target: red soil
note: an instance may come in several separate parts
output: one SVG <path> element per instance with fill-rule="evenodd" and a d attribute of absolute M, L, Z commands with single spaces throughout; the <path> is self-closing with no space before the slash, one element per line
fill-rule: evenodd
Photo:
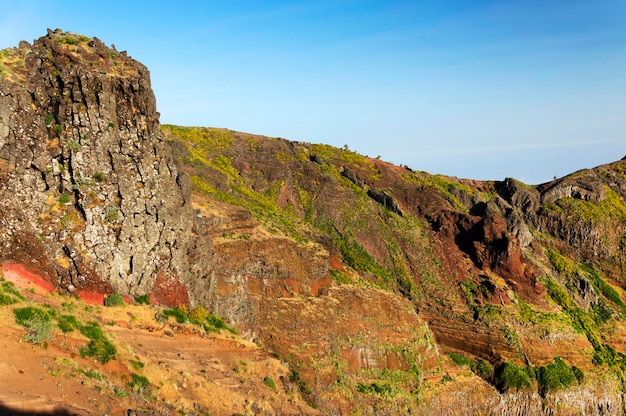
<path fill-rule="evenodd" d="M 8 262 L 4 262 L 0 267 L 5 279 L 12 282 L 21 287 L 28 287 L 31 283 L 49 292 L 54 291 L 54 287 L 47 276 L 43 276 L 33 271 L 29 271 L 24 265 L 18 263 Z"/>
<path fill-rule="evenodd" d="M 29 270 L 25 265 L 9 261 L 5 261 L 0 268 L 5 279 L 14 283 L 19 287 L 27 288 L 34 286 L 38 287 L 48 292 L 53 292 L 55 288 L 49 276 L 33 270 Z M 85 303 L 97 305 L 102 305 L 104 301 L 104 294 L 85 290 L 77 290 L 79 296 Z"/>

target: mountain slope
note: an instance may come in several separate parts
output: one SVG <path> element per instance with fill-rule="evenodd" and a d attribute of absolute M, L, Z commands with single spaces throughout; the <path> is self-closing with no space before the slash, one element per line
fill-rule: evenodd
<path fill-rule="evenodd" d="M 536 187 L 515 180 L 475 181 L 428 174 L 329 146 L 289 141 L 222 129 L 160 126 L 147 69 L 123 53 L 107 47 L 99 40 L 55 30 L 33 43 L 0 52 L 0 252 L 5 276 L 18 269 L 61 297 L 77 295 L 88 301 L 101 303 L 115 295 L 185 311 L 209 310 L 198 323 L 219 322 L 218 314 L 242 336 L 280 359 L 282 364 L 264 360 L 283 380 L 269 396 L 256 387 L 247 393 L 257 405 L 237 403 L 229 411 L 208 402 L 201 407 L 215 414 L 295 411 L 326 414 L 430 414 L 437 412 L 500 414 L 504 409 L 526 413 L 621 414 L 622 373 L 626 368 L 623 339 L 626 305 L 623 292 L 626 249 L 626 160 L 579 172 Z M 154 395 L 170 404 L 178 399 L 166 381 L 154 386 Z M 186 384 L 179 396 L 179 409 L 191 411 L 194 389 Z M 130 331 L 107 330 L 118 348 L 135 335 Z M 145 340 L 179 353 L 185 345 L 149 338 Z M 4 325 L 15 326 L 10 312 L 20 307 L 9 303 L 3 307 Z M 259 372 L 241 375 L 243 382 L 258 386 Z M 239 385 L 231 383 L 224 390 L 243 400 Z M 147 365 L 159 365 L 160 357 L 141 356 Z M 206 377 L 210 383 L 228 375 L 224 370 Z M 66 339 L 54 328 L 52 342 Z M 114 360 L 128 370 L 125 356 Z"/>
<path fill-rule="evenodd" d="M 624 313 L 622 295 L 626 214 L 624 202 L 624 161 L 581 172 L 535 188 L 511 179 L 490 182 L 465 180 L 418 172 L 328 146 L 286 141 L 220 129 L 188 128 L 164 125 L 164 133 L 190 175 L 194 189 L 208 204 L 218 201 L 243 207 L 264 227 L 276 230 L 302 244 L 320 244 L 330 253 L 331 288 L 375 287 L 411 305 L 432 332 L 440 349 L 487 361 L 498 370 L 510 363 L 533 367 L 549 366 L 556 357 L 597 374 L 623 366 L 622 341 L 610 333 L 621 334 Z M 242 327 L 256 327 L 235 311 L 216 304 L 217 311 Z M 272 338 L 260 332 L 260 342 L 285 354 L 294 348 L 274 342 L 276 327 L 272 327 Z M 502 381 L 491 375 L 484 377 L 496 386 Z M 290 344 L 307 341 L 307 336 Z"/>

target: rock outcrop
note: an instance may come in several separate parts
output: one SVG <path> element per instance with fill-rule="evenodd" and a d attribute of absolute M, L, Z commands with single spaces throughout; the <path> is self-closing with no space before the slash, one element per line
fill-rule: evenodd
<path fill-rule="evenodd" d="M 53 284 L 70 290 L 117 291 L 133 295 L 151 293 L 157 280 L 161 286 L 188 284 L 190 277 L 187 253 L 193 216 L 190 202 L 190 185 L 186 176 L 182 175 L 162 139 L 148 69 L 125 54 L 106 47 L 99 39 L 72 35 L 55 30 L 30 45 L 24 42 L 16 49 L 3 51 L 7 63 L 0 80 L 0 203 L 2 212 L 0 238 L 4 260 L 21 260 L 46 272 Z"/>

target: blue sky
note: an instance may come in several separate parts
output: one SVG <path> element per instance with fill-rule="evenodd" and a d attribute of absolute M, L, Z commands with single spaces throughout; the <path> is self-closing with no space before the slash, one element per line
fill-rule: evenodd
<path fill-rule="evenodd" d="M 578 170 L 617 160 L 626 155 L 626 4 L 623 0 L 517 1 L 217 1 L 187 2 L 77 1 L 51 2 L 24 0 L 0 5 L 0 48 L 16 46 L 21 39 L 30 41 L 44 35 L 49 27 L 101 38 L 149 67 L 162 123 L 221 127 L 295 140 L 344 146 L 364 154 L 424 171 L 477 179 L 501 179 L 512 176 L 529 183 L 538 183 Z"/>

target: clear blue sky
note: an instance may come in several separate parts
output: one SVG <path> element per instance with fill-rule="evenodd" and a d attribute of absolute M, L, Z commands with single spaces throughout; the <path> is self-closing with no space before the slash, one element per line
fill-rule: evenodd
<path fill-rule="evenodd" d="M 22 0 L 0 4 L 0 48 L 16 46 L 21 39 L 30 41 L 44 35 L 49 27 L 96 37 L 125 51 L 149 67 L 162 123 L 213 126 L 289 139 L 342 146 L 419 170 L 478 179 L 502 179 L 510 175 L 528 183 L 539 183 L 581 169 L 617 160 L 626 155 L 626 4 L 625 0 L 413 1 L 171 1 L 163 2 L 67 0 L 63 2 Z"/>

